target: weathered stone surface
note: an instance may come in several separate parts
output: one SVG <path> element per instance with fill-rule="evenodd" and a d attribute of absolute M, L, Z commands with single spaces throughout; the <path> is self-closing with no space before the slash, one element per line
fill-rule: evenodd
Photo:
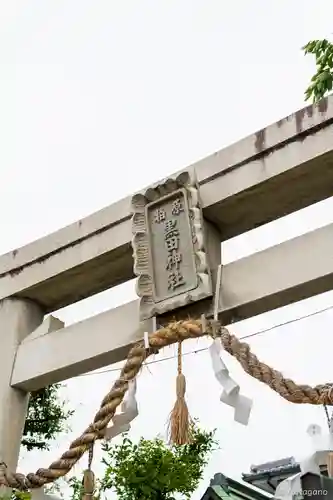
<path fill-rule="evenodd" d="M 140 319 L 142 320 L 167 312 L 212 295 L 212 287 L 211 274 L 208 263 L 204 238 L 204 223 L 198 193 L 198 187 L 193 177 L 187 171 L 175 178 L 168 179 L 164 182 L 148 189 L 144 195 L 135 195 L 132 200 L 133 214 L 132 220 L 134 237 L 132 241 L 134 262 L 134 272 L 137 277 L 137 292 L 140 299 Z"/>

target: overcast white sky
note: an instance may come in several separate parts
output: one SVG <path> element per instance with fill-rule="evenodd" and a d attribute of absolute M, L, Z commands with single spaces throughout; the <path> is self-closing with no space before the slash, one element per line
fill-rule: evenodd
<path fill-rule="evenodd" d="M 121 0 L 38 0 L 23 1 L 11 0 L 0 4 L 0 114 L 1 229 L 0 254 L 16 248 L 87 215 L 289 114 L 303 105 L 303 93 L 313 69 L 312 61 L 303 57 L 301 47 L 311 38 L 330 36 L 332 30 L 333 8 L 330 1 L 257 0 L 225 2 L 221 0 Z M 235 478 L 248 471 L 251 464 L 304 453 L 307 448 L 306 428 L 312 421 L 324 425 L 324 413 L 322 409 L 290 405 L 264 386 L 246 376 L 234 361 L 228 359 L 233 376 L 240 382 L 243 391 L 255 400 L 249 427 L 243 427 L 233 422 L 232 410 L 219 403 L 219 389 L 211 373 L 208 353 L 204 353 L 184 357 L 184 370 L 188 380 L 188 402 L 192 415 L 198 417 L 205 428 L 216 428 L 220 445 L 206 470 L 205 479 L 193 499 L 198 500 L 215 472 L 222 472 Z M 260 357 L 296 380 L 313 384 L 331 380 L 331 311 L 250 338 L 250 345 Z M 146 368 L 139 380 L 140 415 L 133 424 L 132 437 L 152 437 L 164 431 L 166 419 L 174 401 L 175 361 L 165 361 Z M 21 468 L 25 471 L 48 465 L 90 421 L 103 396 L 117 376 L 116 371 L 101 375 L 85 376 L 68 382 L 65 394 L 76 413 L 71 424 L 73 430 L 48 453 L 32 453 L 22 459 Z M 329 200 L 312 208 L 224 244 L 225 259 L 230 261 L 316 227 L 333 221 L 333 202 Z M 332 305 L 333 293 L 232 326 L 232 330 L 242 336 Z M 58 316 L 69 324 L 135 298 L 133 282 L 59 311 Z M 199 344 L 189 342 L 185 349 L 193 352 Z M 203 340 L 198 347 L 209 345 Z"/>

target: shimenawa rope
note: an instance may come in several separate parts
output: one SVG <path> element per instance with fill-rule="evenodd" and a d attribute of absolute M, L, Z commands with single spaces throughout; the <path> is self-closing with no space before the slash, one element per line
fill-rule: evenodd
<path fill-rule="evenodd" d="M 137 343 L 130 351 L 126 362 L 118 379 L 103 400 L 100 408 L 95 415 L 94 422 L 84 431 L 82 435 L 71 443 L 68 450 L 63 453 L 61 457 L 45 469 L 40 469 L 35 473 L 31 473 L 26 476 L 22 474 L 10 472 L 5 466 L 0 465 L 0 485 L 6 486 L 20 490 L 26 490 L 40 487 L 66 475 L 96 440 L 103 438 L 104 432 L 108 424 L 114 415 L 117 408 L 122 401 L 127 390 L 129 382 L 137 376 L 145 359 L 157 350 L 177 342 L 192 338 L 198 338 L 207 334 L 212 335 L 212 322 L 206 321 L 206 331 L 203 331 L 201 320 L 187 320 L 175 322 L 157 331 L 149 337 L 150 349 L 145 349 L 143 342 Z M 249 346 L 239 340 L 224 327 L 219 327 L 218 335 L 225 350 L 239 361 L 246 373 L 269 386 L 286 400 L 298 404 L 303 403 L 317 405 L 333 405 L 333 384 L 325 384 L 312 387 L 305 385 L 298 385 L 290 379 L 285 379 L 280 372 L 259 361 L 257 357 L 251 352 Z"/>

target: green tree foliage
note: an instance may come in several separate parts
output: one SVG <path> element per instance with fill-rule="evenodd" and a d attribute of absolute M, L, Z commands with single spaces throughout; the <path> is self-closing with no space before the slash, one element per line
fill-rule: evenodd
<path fill-rule="evenodd" d="M 168 446 L 162 439 L 146 440 L 142 438 L 136 445 L 126 436 L 120 445 L 104 445 L 105 456 L 102 460 L 106 467 L 105 474 L 99 485 L 99 498 L 106 490 L 114 489 L 119 500 L 172 500 L 177 493 L 188 499 L 197 487 L 202 476 L 208 457 L 214 446 L 213 432 L 204 432 L 197 427 L 193 426 L 191 444 L 180 446 Z"/>
<path fill-rule="evenodd" d="M 34 449 L 45 450 L 49 449 L 50 441 L 54 440 L 58 434 L 66 429 L 66 422 L 73 412 L 65 409 L 65 402 L 59 398 L 59 391 L 62 384 L 55 384 L 35 392 L 31 393 L 27 416 L 24 429 L 22 444 L 28 451 Z"/>
<path fill-rule="evenodd" d="M 316 68 L 316 72 L 311 79 L 310 85 L 308 87 L 305 92 L 305 99 L 308 100 L 312 98 L 313 102 L 316 102 L 323 98 L 324 96 L 332 91 L 333 81 L 333 44 L 327 40 L 315 40 L 311 41 L 303 47 L 303 50 L 306 55 L 310 54 L 315 56 Z"/>

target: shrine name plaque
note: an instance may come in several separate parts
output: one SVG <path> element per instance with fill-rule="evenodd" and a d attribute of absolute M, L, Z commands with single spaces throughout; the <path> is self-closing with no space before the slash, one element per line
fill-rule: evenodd
<path fill-rule="evenodd" d="M 143 320 L 183 306 L 211 295 L 212 289 L 209 269 L 206 257 L 202 215 L 196 183 L 188 172 L 184 172 L 175 179 L 169 179 L 163 183 L 149 189 L 143 194 L 137 194 L 132 199 L 132 207 L 133 215 L 132 219 L 133 239 L 134 272 L 137 277 L 136 292 L 140 298 L 140 319 Z"/>

